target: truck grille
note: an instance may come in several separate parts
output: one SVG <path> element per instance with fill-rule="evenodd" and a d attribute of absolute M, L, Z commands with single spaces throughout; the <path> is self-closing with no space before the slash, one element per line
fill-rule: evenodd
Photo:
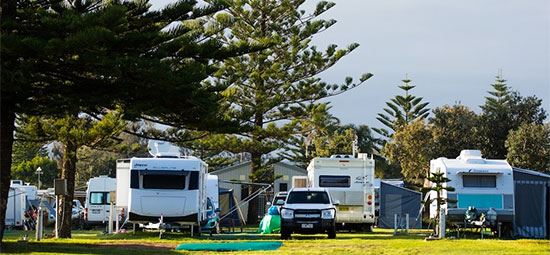
<path fill-rule="evenodd" d="M 295 219 L 298 220 L 306 220 L 304 221 L 311 220 L 320 219 L 321 217 L 321 211 L 319 210 L 305 210 L 301 209 L 303 210 L 295 210 L 294 215 Z"/>

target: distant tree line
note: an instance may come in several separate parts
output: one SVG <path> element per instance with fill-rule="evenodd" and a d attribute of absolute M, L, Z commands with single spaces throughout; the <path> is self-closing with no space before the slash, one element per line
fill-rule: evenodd
<path fill-rule="evenodd" d="M 433 110 L 431 116 L 423 115 L 419 108 L 411 107 L 407 100 L 402 100 L 408 97 L 412 99 L 408 93 L 401 99 L 393 99 L 391 103 L 395 103 L 397 107 L 390 106 L 392 110 L 387 112 L 397 112 L 392 119 L 383 117 L 378 119 L 386 126 L 391 125 L 393 133 L 384 133 L 389 139 L 383 143 L 382 154 L 388 161 L 392 165 L 400 168 L 400 174 L 409 185 L 416 186 L 422 186 L 429 170 L 429 160 L 441 157 L 454 158 L 458 156 L 463 149 L 480 149 L 484 158 L 499 159 L 507 159 L 512 166 L 544 172 L 550 172 L 550 125 L 544 122 L 547 116 L 546 112 L 542 107 L 542 100 L 534 96 L 523 97 L 516 91 L 510 90 L 502 76 L 498 75 L 481 108 L 481 112 L 477 114 L 466 106 L 458 104 L 441 106 Z M 413 118 L 400 118 L 408 115 Z M 419 104 L 423 107 L 428 104 Z"/>

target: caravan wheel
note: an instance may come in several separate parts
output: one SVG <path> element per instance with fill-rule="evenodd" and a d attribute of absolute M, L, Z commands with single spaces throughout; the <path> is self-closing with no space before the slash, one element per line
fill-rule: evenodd
<path fill-rule="evenodd" d="M 374 232 L 373 231 L 373 224 L 365 224 L 364 227 L 364 231 L 370 233 Z"/>

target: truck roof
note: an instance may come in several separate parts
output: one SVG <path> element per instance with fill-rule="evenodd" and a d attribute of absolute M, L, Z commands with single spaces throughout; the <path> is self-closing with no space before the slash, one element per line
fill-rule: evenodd
<path fill-rule="evenodd" d="M 295 191 L 310 191 L 320 192 L 324 192 L 328 191 L 324 188 L 292 188 L 289 192 L 289 193 Z"/>

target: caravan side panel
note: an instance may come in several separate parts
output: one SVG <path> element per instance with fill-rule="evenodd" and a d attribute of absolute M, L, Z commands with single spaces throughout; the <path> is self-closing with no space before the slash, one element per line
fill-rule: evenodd
<path fill-rule="evenodd" d="M 7 205 L 6 211 L 5 224 L 8 226 L 20 227 L 23 226 L 24 213 L 25 209 L 26 199 L 26 195 L 24 191 L 20 189 L 16 188 L 10 188 L 9 189 Z"/>

